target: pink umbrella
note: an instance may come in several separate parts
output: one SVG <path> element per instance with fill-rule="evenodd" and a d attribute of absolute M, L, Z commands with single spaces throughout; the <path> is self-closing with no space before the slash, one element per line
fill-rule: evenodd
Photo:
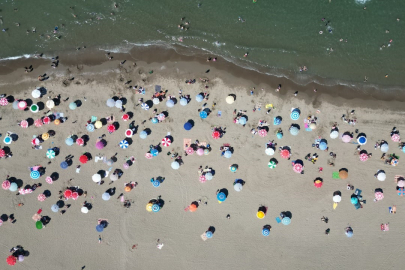
<path fill-rule="evenodd" d="M 170 146 L 171 144 L 171 140 L 168 138 L 166 137 L 162 139 L 162 145 L 166 147 Z"/>
<path fill-rule="evenodd" d="M 46 179 L 45 179 L 48 184 L 53 184 L 53 181 L 51 177 L 49 176 L 47 176 Z"/>
<path fill-rule="evenodd" d="M 405 187 L 405 181 L 404 180 L 400 180 L 397 182 L 397 186 L 403 188 Z"/>
<path fill-rule="evenodd" d="M 124 114 L 122 117 L 123 122 L 124 121 L 128 121 L 129 119 L 129 115 L 128 114 Z"/>
<path fill-rule="evenodd" d="M 26 120 L 22 120 L 20 123 L 20 126 L 23 128 L 27 128 L 28 126 L 28 122 Z"/>
<path fill-rule="evenodd" d="M 22 195 L 29 194 L 33 192 L 33 190 L 31 189 L 26 189 L 20 188 L 18 192 Z"/>
<path fill-rule="evenodd" d="M 290 157 L 290 153 L 289 150 L 285 149 L 284 149 L 282 150 L 281 150 L 280 154 L 282 158 L 287 159 Z"/>
<path fill-rule="evenodd" d="M 146 153 L 145 156 L 147 159 L 152 159 L 153 157 L 154 156 L 150 153 Z"/>
<path fill-rule="evenodd" d="M 188 155 L 192 155 L 194 153 L 194 149 L 192 147 L 188 147 L 186 150 L 186 152 Z"/>
<path fill-rule="evenodd" d="M 35 139 L 32 139 L 31 143 L 34 145 L 39 145 L 40 143 L 39 139 L 37 138 L 33 138 Z"/>
<path fill-rule="evenodd" d="M 165 115 L 162 113 L 158 115 L 157 118 L 160 122 L 161 121 L 165 120 Z"/>
<path fill-rule="evenodd" d="M 78 146 L 83 146 L 84 144 L 84 139 L 83 138 L 79 138 L 76 140 L 76 144 L 80 145 Z"/>
<path fill-rule="evenodd" d="M 303 170 L 303 166 L 301 164 L 297 163 L 295 163 L 293 167 L 293 170 L 297 173 L 301 173 Z"/>
<path fill-rule="evenodd" d="M 124 170 L 125 169 L 129 169 L 130 166 L 129 165 L 126 161 L 123 165 Z"/>
<path fill-rule="evenodd" d="M 23 100 L 22 100 L 20 101 L 19 101 L 18 105 L 18 109 L 23 110 L 25 110 L 27 107 L 27 102 Z"/>
<path fill-rule="evenodd" d="M 110 133 L 114 132 L 116 129 L 114 125 L 112 124 L 111 124 L 107 127 L 107 131 Z"/>
<path fill-rule="evenodd" d="M 100 150 L 104 148 L 105 145 L 104 145 L 103 141 L 98 141 L 95 146 L 96 148 Z"/>
<path fill-rule="evenodd" d="M 6 190 L 8 190 L 9 189 L 11 185 L 10 181 L 6 180 L 2 183 L 2 188 Z"/>
<path fill-rule="evenodd" d="M 8 105 L 8 100 L 4 97 L 0 99 L 0 106 L 4 106 Z"/>
<path fill-rule="evenodd" d="M 38 200 L 42 202 L 45 201 L 46 197 L 44 194 L 39 194 L 37 198 L 38 198 Z"/>
<path fill-rule="evenodd" d="M 398 134 L 393 134 L 391 138 L 393 140 L 391 141 L 398 142 L 400 141 L 400 135 Z"/>
<path fill-rule="evenodd" d="M 360 156 L 360 161 L 366 162 L 364 161 L 368 160 L 368 155 L 366 153 L 362 153 Z"/>
<path fill-rule="evenodd" d="M 199 176 L 199 180 L 201 183 L 205 183 L 207 180 L 205 176 L 206 175 L 201 175 Z"/>
<path fill-rule="evenodd" d="M 37 119 L 34 121 L 34 125 L 37 127 L 41 127 L 43 124 L 42 120 L 41 119 Z"/>
<path fill-rule="evenodd" d="M 73 192 L 72 194 L 72 198 L 73 200 L 77 200 L 79 196 L 78 192 Z"/>
<path fill-rule="evenodd" d="M 42 120 L 44 124 L 49 124 L 51 121 L 49 117 L 44 117 Z"/>
<path fill-rule="evenodd" d="M 216 139 L 220 138 L 220 134 L 221 135 L 219 131 L 214 131 L 212 134 L 212 138 Z"/>
<path fill-rule="evenodd" d="M 258 132 L 259 136 L 264 137 L 267 135 L 267 131 L 264 129 L 260 129 Z"/>
<path fill-rule="evenodd" d="M 350 142 L 352 139 L 353 138 L 349 135 L 345 135 L 342 137 L 342 141 L 346 143 Z"/>
<path fill-rule="evenodd" d="M 0 158 L 4 157 L 6 154 L 4 149 L 0 149 Z"/>
<path fill-rule="evenodd" d="M 196 151 L 197 155 L 201 156 L 204 155 L 204 149 L 202 148 L 200 148 Z"/>
<path fill-rule="evenodd" d="M 383 199 L 384 197 L 383 193 L 381 192 L 375 192 L 375 199 L 378 201 Z"/>

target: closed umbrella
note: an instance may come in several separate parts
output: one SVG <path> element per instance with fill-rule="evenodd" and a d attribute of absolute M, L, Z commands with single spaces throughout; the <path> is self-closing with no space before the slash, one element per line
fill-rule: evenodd
<path fill-rule="evenodd" d="M 241 183 L 238 183 L 234 184 L 234 187 L 235 191 L 240 192 L 241 191 L 243 187 Z"/>
<path fill-rule="evenodd" d="M 389 148 L 388 144 L 386 143 L 385 143 L 381 145 L 381 151 L 385 153 L 388 152 Z"/>
<path fill-rule="evenodd" d="M 201 94 L 198 94 L 196 97 L 196 101 L 198 102 L 202 102 L 204 98 Z"/>
<path fill-rule="evenodd" d="M 92 177 L 93 182 L 96 182 L 97 183 L 101 181 L 101 179 L 102 179 L 100 174 L 94 174 Z"/>
<path fill-rule="evenodd" d="M 147 132 L 145 131 L 141 131 L 139 135 L 141 139 L 146 139 L 147 137 Z"/>
<path fill-rule="evenodd" d="M 71 146 L 74 144 L 74 141 L 72 137 L 68 137 L 65 141 L 66 145 Z"/>
<path fill-rule="evenodd" d="M 106 201 L 110 200 L 111 197 L 109 193 L 106 192 L 102 194 L 102 199 Z"/>
<path fill-rule="evenodd" d="M 68 163 L 66 161 L 62 161 L 64 162 L 61 162 L 60 166 L 63 170 L 64 169 L 68 168 Z"/>
<path fill-rule="evenodd" d="M 185 106 L 189 103 L 188 102 L 186 98 L 181 98 L 180 101 L 180 105 Z"/>
<path fill-rule="evenodd" d="M 295 136 L 298 135 L 299 131 L 299 130 L 296 126 L 292 126 L 290 129 L 290 134 Z"/>
<path fill-rule="evenodd" d="M 285 225 L 289 225 L 291 223 L 291 219 L 288 217 L 284 217 L 282 220 L 282 224 Z"/>
<path fill-rule="evenodd" d="M 32 97 L 35 98 L 40 98 L 41 96 L 41 91 L 38 89 L 34 89 L 32 92 Z"/>
<path fill-rule="evenodd" d="M 71 102 L 69 105 L 69 109 L 71 110 L 75 110 L 77 108 L 77 104 L 75 102 Z"/>
<path fill-rule="evenodd" d="M 34 121 L 34 125 L 37 127 L 41 127 L 43 124 L 42 120 L 41 119 L 37 119 Z"/>
<path fill-rule="evenodd" d="M 171 164 L 172 169 L 176 170 L 179 169 L 180 165 L 177 161 L 173 161 Z"/>
<path fill-rule="evenodd" d="M 226 97 L 226 103 L 229 104 L 233 104 L 235 100 L 234 97 L 235 96 L 230 95 Z"/>
<path fill-rule="evenodd" d="M 171 108 L 175 105 L 173 100 L 171 99 L 170 99 L 166 101 L 166 106 L 169 108 Z"/>
<path fill-rule="evenodd" d="M 141 106 L 142 109 L 145 110 L 149 110 L 149 105 L 146 103 L 142 103 Z"/>
<path fill-rule="evenodd" d="M 55 154 L 56 155 L 54 150 L 50 149 L 48 149 L 48 151 L 46 153 L 47 158 L 51 159 L 55 158 Z"/>
<path fill-rule="evenodd" d="M 336 130 L 332 130 L 334 131 L 331 131 L 330 136 L 331 139 L 335 139 L 338 138 L 339 134 L 340 133 Z"/>
<path fill-rule="evenodd" d="M 227 158 L 231 158 L 232 154 L 232 152 L 228 150 L 226 152 L 225 150 L 224 157 Z"/>
<path fill-rule="evenodd" d="M 153 104 L 157 105 L 157 104 L 161 103 L 160 102 L 159 98 L 154 98 L 153 100 Z"/>
<path fill-rule="evenodd" d="M 115 102 L 114 99 L 108 99 L 106 103 L 107 106 L 110 107 L 114 107 L 115 106 Z"/>
<path fill-rule="evenodd" d="M 59 207 L 57 204 L 53 204 L 51 207 L 52 212 L 56 212 L 55 213 L 59 211 L 60 208 Z"/>
<path fill-rule="evenodd" d="M 126 140 L 122 140 L 119 144 L 120 148 L 126 149 L 126 147 L 127 149 L 129 145 L 127 141 Z"/>
<path fill-rule="evenodd" d="M 55 104 L 53 100 L 51 99 L 49 99 L 48 101 L 47 99 L 46 106 L 48 109 L 51 109 L 55 107 Z"/>
<path fill-rule="evenodd" d="M 211 172 L 207 172 L 205 175 L 206 180 L 208 180 L 209 181 L 213 179 L 213 176 Z"/>
<path fill-rule="evenodd" d="M 95 128 L 93 124 L 88 124 L 86 127 L 87 131 L 92 132 L 96 129 Z"/>

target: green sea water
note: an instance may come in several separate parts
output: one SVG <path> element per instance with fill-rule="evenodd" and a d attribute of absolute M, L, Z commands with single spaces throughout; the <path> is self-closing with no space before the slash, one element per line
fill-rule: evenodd
<path fill-rule="evenodd" d="M 304 84 L 314 80 L 326 84 L 362 84 L 366 75 L 368 79 L 367 84 L 376 85 L 383 90 L 405 87 L 404 71 L 405 45 L 405 1 L 393 0 L 259 0 L 255 3 L 250 0 L 126 0 L 121 1 L 97 0 L 54 1 L 48 0 L 0 0 L 0 28 L 7 30 L 0 33 L 0 59 L 14 59 L 22 56 L 29 57 L 36 53 L 42 53 L 74 50 L 80 46 L 93 47 L 114 52 L 127 51 L 133 46 L 144 46 L 154 44 L 165 46 L 179 45 L 188 48 L 189 53 L 202 50 L 208 53 L 222 56 L 241 66 L 279 76 L 285 76 L 299 83 Z M 187 31 L 179 29 L 178 25 L 189 21 Z M 299 66 L 308 66 L 308 72 L 299 72 Z M 242 57 L 248 51 L 248 57 Z"/>

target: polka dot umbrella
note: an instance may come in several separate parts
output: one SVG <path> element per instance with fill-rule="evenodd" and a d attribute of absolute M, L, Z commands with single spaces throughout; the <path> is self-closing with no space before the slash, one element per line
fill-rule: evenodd
<path fill-rule="evenodd" d="M 114 125 L 112 124 L 111 124 L 107 127 L 107 131 L 110 133 L 113 133 L 116 129 Z"/>
<path fill-rule="evenodd" d="M 205 183 L 207 180 L 205 176 L 206 175 L 201 175 L 199 176 L 199 180 L 201 183 Z"/>
<path fill-rule="evenodd" d="M 303 170 L 303 166 L 301 164 L 297 163 L 296 162 L 293 166 L 293 168 L 294 172 L 299 173 L 301 173 Z"/>
<path fill-rule="evenodd" d="M 393 134 L 391 137 L 392 141 L 397 142 L 401 141 L 400 140 L 400 135 L 398 134 Z"/>
<path fill-rule="evenodd" d="M 360 157 L 360 161 L 365 162 L 367 160 L 368 160 L 369 157 L 368 156 L 366 153 L 362 153 L 361 155 L 360 153 L 359 159 Z"/>
<path fill-rule="evenodd" d="M 220 137 L 220 132 L 218 131 L 214 131 L 212 134 L 212 138 L 215 139 L 219 139 Z"/>
<path fill-rule="evenodd" d="M 186 152 L 188 155 L 192 155 L 194 153 L 194 149 L 192 147 L 188 147 L 186 150 Z"/>
<path fill-rule="evenodd" d="M 0 99 L 0 106 L 4 106 L 8 105 L 8 101 L 7 98 L 4 97 Z"/>
<path fill-rule="evenodd" d="M 46 197 L 44 194 L 43 194 L 39 194 L 37 198 L 39 202 L 40 201 L 42 202 L 45 201 Z"/>
<path fill-rule="evenodd" d="M 284 150 L 281 150 L 280 155 L 282 158 L 287 159 L 290 157 L 290 151 L 286 149 L 282 149 Z"/>
<path fill-rule="evenodd" d="M 260 129 L 258 132 L 259 136 L 263 137 L 267 136 L 267 130 L 265 129 Z"/>

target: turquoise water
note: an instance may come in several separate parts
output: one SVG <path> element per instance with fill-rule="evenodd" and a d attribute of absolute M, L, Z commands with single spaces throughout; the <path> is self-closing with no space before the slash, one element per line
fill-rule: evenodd
<path fill-rule="evenodd" d="M 55 1 L 44 0 L 38 1 L 3 1 L 0 4 L 1 27 L 8 30 L 0 33 L 1 48 L 0 55 L 2 59 L 43 52 L 70 50 L 83 46 L 100 48 L 112 51 L 126 51 L 132 46 L 160 43 L 169 46 L 175 44 L 216 54 L 247 68 L 256 69 L 279 76 L 286 76 L 302 84 L 315 80 L 320 80 L 326 84 L 345 84 L 362 83 L 365 76 L 369 77 L 367 84 L 375 84 L 384 89 L 395 86 L 404 86 L 405 82 L 403 78 L 405 50 L 405 37 L 403 33 L 405 25 L 405 1 L 395 0 L 378 1 L 374 0 L 292 0 L 288 1 L 276 0 L 259 0 L 255 3 L 250 0 L 172 0 L 168 1 L 158 0 L 117 1 L 118 8 L 114 8 L 114 2 L 105 0 Z M 183 16 L 189 23 L 187 32 L 178 28 Z M 299 73 L 299 66 L 308 66 L 308 71 Z M 247 58 L 242 57 L 246 52 L 250 53 Z M 57 25 L 57 33 L 52 32 Z M 239 21 L 240 16 L 245 22 Z M 32 32 L 34 26 L 37 32 Z"/>

